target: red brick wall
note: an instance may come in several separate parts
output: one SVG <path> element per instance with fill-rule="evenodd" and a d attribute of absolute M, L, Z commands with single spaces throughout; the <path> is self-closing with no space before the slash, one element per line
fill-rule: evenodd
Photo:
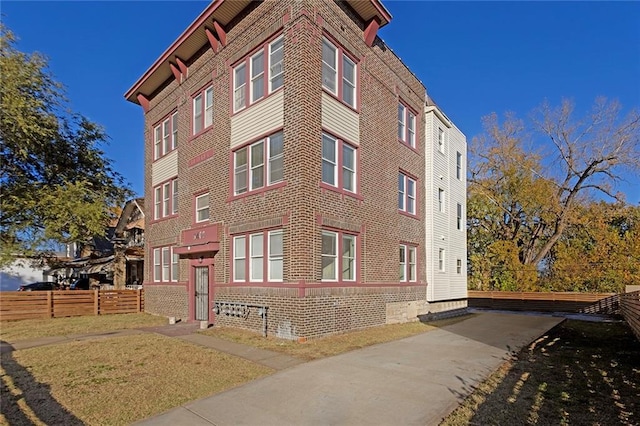
<path fill-rule="evenodd" d="M 145 118 L 145 203 L 147 218 L 153 215 L 153 195 L 151 183 L 151 160 L 153 156 L 153 125 L 177 107 L 179 115 L 179 217 L 146 224 L 147 256 L 145 276 L 149 282 L 153 274 L 152 247 L 179 242 L 179 231 L 193 226 L 193 193 L 210 190 L 211 220 L 224 225 L 220 251 L 215 255 L 214 282 L 222 284 L 215 291 L 216 299 L 224 297 L 231 301 L 269 304 L 270 333 L 286 329 L 287 320 L 295 330 L 294 336 L 310 337 L 385 323 L 385 303 L 425 299 L 425 262 L 418 262 L 418 281 L 413 288 L 398 284 L 398 247 L 401 240 L 419 246 L 419 259 L 425 257 L 424 199 L 424 117 L 421 113 L 425 98 L 424 86 L 379 39 L 371 49 L 364 44 L 362 33 L 364 25 L 348 8 L 331 1 L 309 1 L 256 2 L 227 27 L 227 45 L 217 53 L 203 48 L 200 56 L 188 59 L 189 75 L 180 85 L 173 79 L 151 99 L 150 109 Z M 228 202 L 230 182 L 229 170 L 231 121 L 230 116 L 231 65 L 280 29 L 285 33 L 284 63 L 285 71 L 284 94 L 285 188 Z M 324 31 L 359 60 L 360 98 L 360 157 L 361 200 L 320 189 L 321 171 L 321 42 Z M 282 289 L 230 286 L 230 230 L 242 228 L 244 224 L 284 217 L 284 281 Z M 362 251 L 356 287 L 324 289 L 300 298 L 297 289 L 287 289 L 301 282 L 314 283 L 321 279 L 321 228 L 318 217 L 331 221 L 339 220 L 361 230 L 359 247 Z M 147 311 L 184 318 L 188 299 L 187 286 L 162 286 L 146 282 Z M 191 138 L 191 95 L 209 82 L 214 85 L 214 127 L 195 139 Z M 400 168 L 418 177 L 418 219 L 399 214 L 397 208 L 397 173 Z M 417 112 L 417 153 L 397 141 L 397 106 L 400 98 Z M 218 322 L 259 330 L 261 323 L 219 316 Z M 211 148 L 214 156 L 192 167 L 188 161 Z M 189 278 L 189 260 L 180 260 L 180 283 L 186 283 Z M 386 287 L 358 287 L 359 283 L 380 283 Z"/>

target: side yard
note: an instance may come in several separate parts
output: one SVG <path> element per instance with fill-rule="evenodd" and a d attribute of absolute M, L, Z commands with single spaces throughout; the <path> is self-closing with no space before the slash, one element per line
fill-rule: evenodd
<path fill-rule="evenodd" d="M 523 350 L 480 385 L 475 390 L 454 412 L 443 421 L 441 425 L 503 425 L 526 424 L 561 425 L 575 424 L 580 425 L 640 425 L 640 344 L 626 323 L 602 323 L 567 320 Z"/>

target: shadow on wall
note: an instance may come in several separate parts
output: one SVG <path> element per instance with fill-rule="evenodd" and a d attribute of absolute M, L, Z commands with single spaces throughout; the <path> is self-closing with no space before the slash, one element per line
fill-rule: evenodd
<path fill-rule="evenodd" d="M 36 424 L 34 416 L 42 423 L 52 425 L 79 426 L 85 424 L 61 405 L 51 394 L 49 386 L 38 382 L 29 371 L 17 362 L 13 357 L 12 350 L 1 354 L 2 376 L 0 386 L 0 412 L 10 425 L 27 425 Z M 2 342 L 5 348 L 10 347 L 8 343 Z"/>

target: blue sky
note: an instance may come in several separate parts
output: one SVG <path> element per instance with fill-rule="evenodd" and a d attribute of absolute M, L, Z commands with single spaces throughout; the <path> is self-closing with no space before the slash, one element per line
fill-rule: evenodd
<path fill-rule="evenodd" d="M 545 99 L 557 105 L 563 97 L 573 99 L 580 110 L 588 109 L 598 95 L 618 99 L 627 111 L 640 107 L 640 2 L 440 2 L 383 0 L 394 19 L 378 33 L 426 85 L 429 93 L 470 140 L 482 131 L 480 118 L 492 112 L 512 111 L 523 118 Z M 141 108 L 124 100 L 123 94 L 205 8 L 208 2 L 196 1 L 104 1 L 37 2 L 4 0 L 1 6 L 2 20 L 20 39 L 17 47 L 24 52 L 40 51 L 49 57 L 51 69 L 57 80 L 65 84 L 72 109 L 103 125 L 112 139 L 105 151 L 138 194 L 143 194 L 143 114 Z M 617 189 L 626 193 L 628 203 L 640 204 L 640 178 L 637 174 Z"/>

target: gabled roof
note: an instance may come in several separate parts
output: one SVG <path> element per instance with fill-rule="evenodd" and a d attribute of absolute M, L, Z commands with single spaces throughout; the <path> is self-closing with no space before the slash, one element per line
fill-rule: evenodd
<path fill-rule="evenodd" d="M 144 198 L 138 198 L 127 201 L 118 220 L 117 224 L 115 228 L 115 236 L 120 237 L 125 229 L 130 229 L 134 227 L 138 227 L 144 230 L 144 211 L 142 206 L 144 205 Z M 133 215 L 136 209 L 142 214 L 142 218 L 130 223 L 130 219 Z"/>

